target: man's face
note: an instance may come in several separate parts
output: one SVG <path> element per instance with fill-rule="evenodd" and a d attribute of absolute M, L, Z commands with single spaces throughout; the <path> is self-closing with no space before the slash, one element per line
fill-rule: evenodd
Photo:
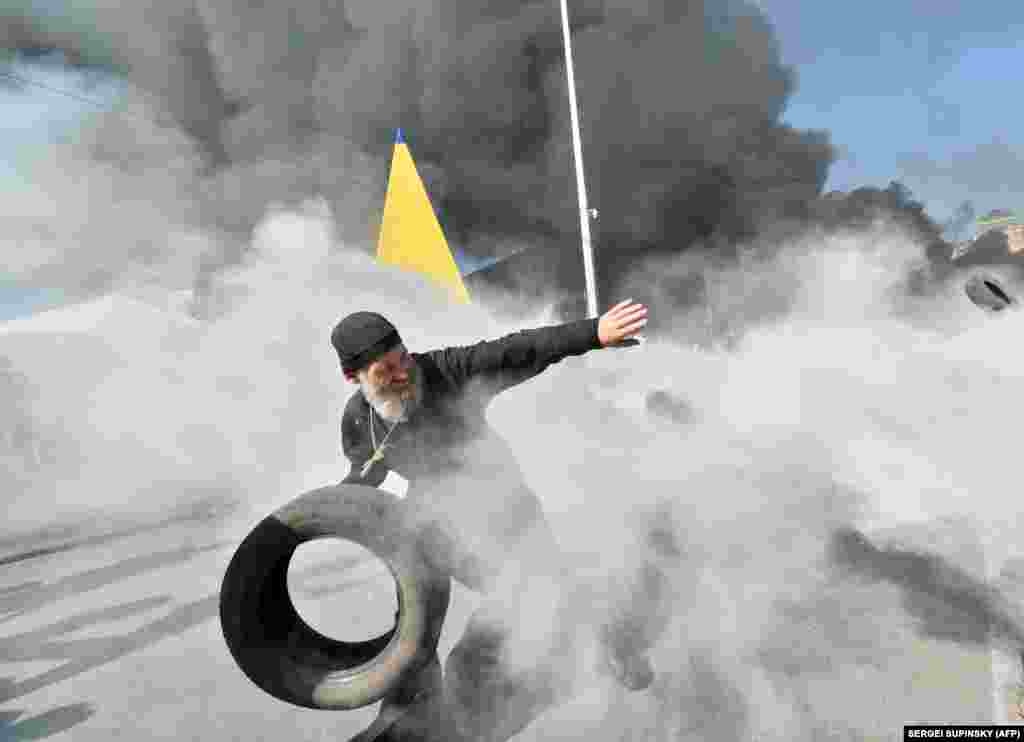
<path fill-rule="evenodd" d="M 358 372 L 355 380 L 361 387 L 367 399 L 381 415 L 387 419 L 394 420 L 406 417 L 418 406 L 421 398 L 421 381 L 418 365 L 403 345 L 399 345 L 376 359 L 364 369 Z"/>

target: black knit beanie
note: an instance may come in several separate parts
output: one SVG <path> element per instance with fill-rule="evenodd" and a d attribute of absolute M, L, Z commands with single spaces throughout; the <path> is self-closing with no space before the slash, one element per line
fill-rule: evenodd
<path fill-rule="evenodd" d="M 401 339 L 395 327 L 383 316 L 370 312 L 356 312 L 345 317 L 336 325 L 331 334 L 331 342 L 338 354 L 343 371 L 354 373 L 363 368 L 381 355 L 387 352 L 400 343 Z"/>

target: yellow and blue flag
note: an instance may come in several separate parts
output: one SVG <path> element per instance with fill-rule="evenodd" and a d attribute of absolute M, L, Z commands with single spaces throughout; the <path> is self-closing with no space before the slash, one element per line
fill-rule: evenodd
<path fill-rule="evenodd" d="M 420 273 L 447 290 L 454 300 L 461 303 L 469 303 L 470 299 L 455 259 L 449 247 L 404 138 L 398 128 L 393 154 L 376 257 L 382 262 Z"/>

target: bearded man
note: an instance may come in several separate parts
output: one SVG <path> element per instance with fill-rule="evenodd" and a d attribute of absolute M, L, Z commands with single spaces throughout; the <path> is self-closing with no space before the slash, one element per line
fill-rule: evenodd
<path fill-rule="evenodd" d="M 341 423 L 342 448 L 352 467 L 343 482 L 379 487 L 392 470 L 410 482 L 404 505 L 427 559 L 437 569 L 488 597 L 445 663 L 444 682 L 437 657 L 383 700 L 378 719 L 352 742 L 485 740 L 497 742 L 509 739 L 565 695 L 565 669 L 573 627 L 564 625 L 561 597 L 534 602 L 552 606 L 549 641 L 537 652 L 509 648 L 512 636 L 521 636 L 509 615 L 514 603 L 567 585 L 563 559 L 537 496 L 530 490 L 508 444 L 489 426 L 484 413 L 496 394 L 534 377 L 564 358 L 629 343 L 647 322 L 647 307 L 627 299 L 597 318 L 520 331 L 495 340 L 410 354 L 393 324 L 379 314 L 361 311 L 341 319 L 330 336 L 346 379 L 360 387 L 347 403 Z M 647 658 L 628 642 L 608 639 L 608 666 L 627 688 L 647 687 L 653 676 Z"/>

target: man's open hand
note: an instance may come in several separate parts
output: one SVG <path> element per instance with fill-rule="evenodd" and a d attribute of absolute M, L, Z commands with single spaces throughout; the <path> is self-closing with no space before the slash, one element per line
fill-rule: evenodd
<path fill-rule="evenodd" d="M 614 306 L 601 316 L 598 325 L 598 338 L 603 347 L 607 347 L 619 344 L 637 334 L 641 328 L 647 324 L 647 307 L 629 299 Z"/>

